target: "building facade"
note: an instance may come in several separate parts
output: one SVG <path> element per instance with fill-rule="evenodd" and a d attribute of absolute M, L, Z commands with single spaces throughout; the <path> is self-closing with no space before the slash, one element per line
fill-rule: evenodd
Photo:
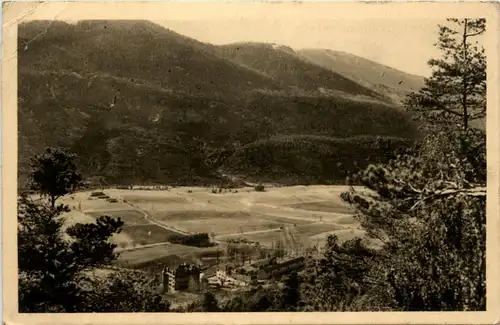
<path fill-rule="evenodd" d="M 171 268 L 167 266 L 165 266 L 162 272 L 163 284 L 163 290 L 166 294 L 168 292 L 170 293 L 180 291 L 197 292 L 201 290 L 202 286 L 202 274 L 199 267 L 187 263 L 185 263 L 180 265 L 175 268 Z"/>

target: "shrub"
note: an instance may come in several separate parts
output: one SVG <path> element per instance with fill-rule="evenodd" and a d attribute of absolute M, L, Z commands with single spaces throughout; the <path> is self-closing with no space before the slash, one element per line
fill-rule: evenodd
<path fill-rule="evenodd" d="M 260 184 L 258 186 L 257 184 L 254 188 L 255 191 L 260 192 L 264 192 L 265 190 L 265 189 L 264 185 Z"/>
<path fill-rule="evenodd" d="M 169 237 L 168 239 L 171 243 L 175 243 L 189 246 L 202 247 L 209 247 L 214 246 L 214 243 L 210 242 L 210 238 L 208 234 L 206 233 L 196 233 L 198 234 L 186 235 L 174 235 Z"/>

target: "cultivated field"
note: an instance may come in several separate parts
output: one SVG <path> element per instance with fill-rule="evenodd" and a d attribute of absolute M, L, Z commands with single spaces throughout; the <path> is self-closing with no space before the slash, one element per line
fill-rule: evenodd
<path fill-rule="evenodd" d="M 262 218 L 258 215 L 240 211 L 178 211 L 168 212 L 164 211 L 162 212 L 151 212 L 156 219 L 183 231 L 195 233 L 202 232 L 212 233 L 216 236 L 224 235 L 279 228 L 283 223 L 270 219 Z"/>
<path fill-rule="evenodd" d="M 253 242 L 258 242 L 261 246 L 274 247 L 278 241 L 306 247 L 313 245 L 322 245 L 329 234 L 336 234 L 343 240 L 363 235 L 352 216 L 353 210 L 340 200 L 340 193 L 348 188 L 341 186 L 296 186 L 292 187 L 270 188 L 263 192 L 257 192 L 252 188 L 222 191 L 222 193 L 212 193 L 212 188 L 190 187 L 171 188 L 167 190 L 130 190 L 112 189 L 104 190 L 105 194 L 117 201 L 112 203 L 108 200 L 91 197 L 90 192 L 80 192 L 63 199 L 76 210 L 70 213 L 72 222 L 88 221 L 102 215 L 122 218 L 125 224 L 122 232 L 113 238 L 121 253 L 119 262 L 132 266 L 145 264 L 161 260 L 167 260 L 173 256 L 198 258 L 215 254 L 217 250 L 224 250 L 224 243 L 230 239 L 243 238 Z M 220 244 L 216 247 L 202 248 L 172 244 L 168 242 L 171 235 L 193 234 L 206 231 Z"/>
<path fill-rule="evenodd" d="M 203 248 L 174 244 L 167 243 L 167 244 L 135 249 L 122 252 L 119 258 L 116 262 L 117 265 L 125 267 L 147 267 L 154 264 L 158 264 L 175 262 L 181 259 L 185 260 L 189 260 L 192 262 L 201 261 L 207 257 L 216 256 L 218 250 L 222 250 L 223 248 L 219 246 Z"/>

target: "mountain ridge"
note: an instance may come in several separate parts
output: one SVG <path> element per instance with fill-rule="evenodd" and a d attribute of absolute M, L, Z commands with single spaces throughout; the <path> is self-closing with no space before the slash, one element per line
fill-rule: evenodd
<path fill-rule="evenodd" d="M 425 78 L 421 76 L 407 73 L 397 69 L 350 53 L 326 49 L 300 49 L 297 53 L 303 57 L 323 67 L 341 74 L 376 91 L 382 92 L 396 103 L 401 105 L 407 95 L 412 92 L 416 92 L 424 86 Z"/>
<path fill-rule="evenodd" d="M 251 69 L 221 56 L 219 47 L 194 40 L 147 21 L 85 21 L 74 24 L 35 21 L 19 25 L 19 85 L 18 89 L 20 178 L 26 178 L 29 158 L 49 146 L 62 146 L 76 152 L 86 177 L 101 176 L 114 183 L 133 182 L 181 182 L 188 183 L 214 181 L 214 171 L 218 166 L 207 165 L 206 156 L 218 150 L 228 156 L 239 146 L 287 133 L 321 135 L 344 138 L 361 135 L 415 137 L 418 133 L 409 116 L 399 111 L 385 97 L 346 78 L 309 63 L 285 56 L 285 62 L 292 64 L 274 71 L 286 80 L 265 76 L 260 69 Z M 300 72 L 312 66 L 321 73 L 322 79 L 310 73 L 304 77 L 294 72 L 296 64 Z"/>

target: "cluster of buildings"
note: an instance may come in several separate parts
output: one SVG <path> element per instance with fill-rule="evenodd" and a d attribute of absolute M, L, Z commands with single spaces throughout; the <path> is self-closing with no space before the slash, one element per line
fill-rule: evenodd
<path fill-rule="evenodd" d="M 291 273 L 300 271 L 305 265 L 305 261 L 304 254 L 300 254 L 302 246 L 299 238 L 295 233 L 295 229 L 287 227 L 283 231 L 285 240 L 281 243 L 273 244 L 273 248 L 277 248 L 265 258 L 261 257 L 259 260 L 237 266 L 229 260 L 223 265 L 218 264 L 207 268 L 202 266 L 199 262 L 188 261 L 179 257 L 175 262 L 171 261 L 168 267 L 158 263 L 153 271 L 156 276 L 160 275 L 161 269 L 161 279 L 162 289 L 164 293 L 183 292 L 188 292 L 195 293 L 204 291 L 207 287 L 216 287 L 228 289 L 236 289 L 268 282 L 271 281 L 277 281 Z"/>
<path fill-rule="evenodd" d="M 203 290 L 205 286 L 206 282 L 203 274 L 198 266 L 188 263 L 183 263 L 172 269 L 171 267 L 165 266 L 162 272 L 162 277 L 163 291 L 166 293 L 171 293 L 179 291 L 198 292 Z"/>
<path fill-rule="evenodd" d="M 257 263 L 244 275 L 227 268 L 225 269 L 218 269 L 213 273 L 204 273 L 200 267 L 189 263 L 183 263 L 175 267 L 164 266 L 162 273 L 162 285 L 164 293 L 185 292 L 197 293 L 203 291 L 210 286 L 214 286 L 223 287 L 229 289 L 235 289 L 245 287 L 263 281 L 267 281 L 280 278 L 292 272 L 301 270 L 305 264 L 305 257 L 298 257 L 279 261 L 261 263 Z"/>
<path fill-rule="evenodd" d="M 171 267 L 165 266 L 162 272 L 162 285 L 164 293 L 185 292 L 190 292 L 194 293 L 203 291 L 209 286 L 220 286 L 228 288 L 244 287 L 248 286 L 249 282 L 237 276 L 233 275 L 226 270 L 217 270 L 212 274 L 203 273 L 199 267 L 188 263 L 184 263 L 176 267 Z"/>

